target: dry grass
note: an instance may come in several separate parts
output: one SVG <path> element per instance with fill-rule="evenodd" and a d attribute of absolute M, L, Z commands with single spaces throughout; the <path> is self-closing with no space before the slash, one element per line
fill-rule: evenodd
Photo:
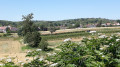
<path fill-rule="evenodd" d="M 25 57 L 26 59 L 25 55 L 26 57 L 26 52 L 23 52 L 21 49 L 21 48 L 23 45 L 18 42 L 20 41 L 15 41 L 12 39 L 8 39 L 4 40 L 6 39 L 1 39 L 0 42 L 0 58 L 11 57 L 15 58 L 14 62 L 16 62 L 21 61 L 26 62 Z M 31 59 L 30 57 L 29 59 Z"/>

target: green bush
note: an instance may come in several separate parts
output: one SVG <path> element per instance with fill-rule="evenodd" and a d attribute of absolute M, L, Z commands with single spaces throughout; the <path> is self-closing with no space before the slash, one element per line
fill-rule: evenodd
<path fill-rule="evenodd" d="M 48 43 L 46 39 L 42 38 L 41 43 L 40 41 L 39 48 L 41 48 L 43 51 L 47 50 Z"/>
<path fill-rule="evenodd" d="M 44 64 L 47 64 L 43 61 L 40 61 L 38 57 L 37 59 L 34 60 L 29 63 L 24 64 L 23 67 L 46 67 L 48 66 Z"/>
<path fill-rule="evenodd" d="M 29 46 L 34 47 L 38 47 L 39 44 L 41 40 L 40 33 L 38 32 L 34 32 L 30 33 L 30 32 L 26 34 L 24 38 L 24 42 L 27 43 L 28 43 Z"/>
<path fill-rule="evenodd" d="M 58 63 L 59 66 L 57 67 L 66 67 L 68 66 L 77 67 L 75 66 L 80 67 L 120 67 L 120 37 L 118 36 L 110 36 L 102 35 L 97 38 L 91 37 L 93 38 L 87 39 L 89 38 L 84 38 L 80 44 L 68 41 L 69 42 L 66 42 L 60 46 L 61 50 L 61 51 L 56 54 L 57 55 L 49 56 L 48 59 L 49 61 L 54 63 Z"/>

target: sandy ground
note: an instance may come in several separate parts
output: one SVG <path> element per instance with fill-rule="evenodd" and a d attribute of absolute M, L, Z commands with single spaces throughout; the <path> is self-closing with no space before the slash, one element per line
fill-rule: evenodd
<path fill-rule="evenodd" d="M 6 41 L 4 40 L 0 40 L 0 58 L 4 58 L 9 57 L 15 58 L 13 61 L 17 63 L 17 62 L 22 61 L 22 62 L 26 62 L 27 57 L 26 59 L 25 55 L 26 57 L 26 52 L 23 52 L 21 49 L 22 44 L 19 43 L 19 41 L 10 40 Z M 28 59 L 29 59 L 29 58 L 28 57 Z"/>

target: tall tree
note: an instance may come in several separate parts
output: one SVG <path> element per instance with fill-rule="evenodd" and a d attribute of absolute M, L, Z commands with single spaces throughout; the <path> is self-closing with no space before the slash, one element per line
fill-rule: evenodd
<path fill-rule="evenodd" d="M 28 16 L 23 16 L 22 20 L 23 19 L 22 25 L 22 29 L 19 30 L 23 33 L 21 33 L 24 38 L 24 42 L 29 44 L 29 46 L 34 47 L 38 47 L 39 44 L 41 40 L 40 33 L 38 31 L 38 27 L 34 24 L 32 20 L 33 18 L 33 14 L 32 13 L 30 14 L 26 15 Z M 20 32 L 19 31 L 19 33 L 20 33 Z"/>

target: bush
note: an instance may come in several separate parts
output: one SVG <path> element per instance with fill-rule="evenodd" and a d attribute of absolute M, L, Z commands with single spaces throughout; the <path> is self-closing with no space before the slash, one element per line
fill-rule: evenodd
<path fill-rule="evenodd" d="M 59 67 L 61 66 L 62 67 L 72 66 L 73 67 L 82 67 L 80 66 L 85 67 L 120 67 L 120 37 L 118 36 L 109 36 L 103 35 L 101 36 L 97 37 L 99 38 L 94 38 L 94 37 L 90 39 L 86 38 L 84 38 L 80 44 L 68 41 L 61 45 L 60 48 L 61 46 L 61 51 L 57 53 L 57 54 L 53 56 L 49 56 L 48 58 L 50 62 L 58 63 Z"/>
<path fill-rule="evenodd" d="M 29 46 L 34 47 L 38 47 L 39 44 L 41 40 L 40 33 L 36 31 L 37 32 L 34 32 L 30 33 L 30 32 L 25 35 L 24 40 L 25 43 L 28 43 Z"/>
<path fill-rule="evenodd" d="M 48 49 L 47 48 L 48 44 L 46 39 L 42 38 L 41 43 L 40 41 L 39 48 L 40 48 L 44 51 Z"/>
<path fill-rule="evenodd" d="M 37 59 L 36 59 L 32 61 L 30 62 L 32 63 L 27 63 L 22 66 L 24 67 L 48 67 L 44 64 L 47 64 L 43 61 L 40 61 L 38 57 Z"/>

